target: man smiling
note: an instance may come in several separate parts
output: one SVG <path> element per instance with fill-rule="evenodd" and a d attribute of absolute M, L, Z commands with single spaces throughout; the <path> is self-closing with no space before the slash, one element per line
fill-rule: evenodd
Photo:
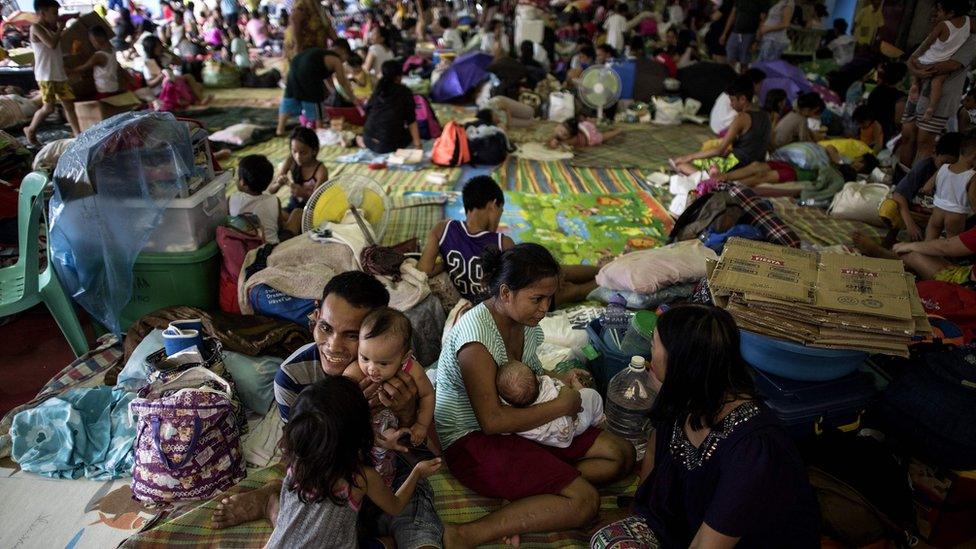
<path fill-rule="evenodd" d="M 311 328 L 314 341 L 299 349 L 281 365 L 274 382 L 275 398 L 282 421 L 288 423 L 291 408 L 304 388 L 328 376 L 340 376 L 349 364 L 358 359 L 359 331 L 363 320 L 372 310 L 389 305 L 389 293 L 379 281 L 364 272 L 352 271 L 335 276 L 324 288 L 322 300 L 312 315 Z M 399 516 L 380 521 L 399 547 L 410 549 L 441 547 L 442 526 L 433 505 L 433 494 L 429 485 L 424 482 L 418 486 L 406 508 Z M 223 497 L 213 515 L 214 527 L 222 528 L 264 518 L 275 524 L 282 482 L 278 479 L 252 491 Z M 410 427 L 415 421 L 417 388 L 409 373 L 398 372 L 397 376 L 383 383 L 374 383 L 368 377 L 360 384 L 373 410 L 383 407 L 391 409 L 398 419 L 400 427 Z M 398 460 L 394 489 L 403 482 L 411 469 L 403 460 Z"/>

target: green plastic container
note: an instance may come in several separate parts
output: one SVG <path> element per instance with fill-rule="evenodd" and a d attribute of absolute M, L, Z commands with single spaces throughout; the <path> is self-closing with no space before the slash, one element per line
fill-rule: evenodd
<path fill-rule="evenodd" d="M 137 257 L 133 270 L 133 293 L 129 303 L 122 311 L 120 321 L 122 329 L 125 330 L 141 317 L 161 308 L 180 305 L 199 307 L 203 309 L 212 309 L 217 306 L 218 298 L 220 256 L 217 241 L 212 241 L 196 251 L 167 253 L 142 253 Z"/>

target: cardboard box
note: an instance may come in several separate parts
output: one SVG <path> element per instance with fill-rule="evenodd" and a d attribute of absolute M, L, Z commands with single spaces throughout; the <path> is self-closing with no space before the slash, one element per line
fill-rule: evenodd
<path fill-rule="evenodd" d="M 138 98 L 130 92 L 126 92 L 98 100 L 76 102 L 75 107 L 80 130 L 84 131 L 98 123 L 112 116 L 133 110 L 141 104 Z"/>
<path fill-rule="evenodd" d="M 850 349 L 906 356 L 911 337 L 930 334 L 931 330 L 918 296 L 912 276 L 905 272 L 903 262 L 840 254 L 821 254 L 765 243 L 733 238 L 727 242 L 722 256 L 709 275 L 709 285 L 717 305 L 724 307 L 734 316 L 742 328 L 763 335 L 815 347 Z"/>
<path fill-rule="evenodd" d="M 89 30 L 98 25 L 105 29 L 110 40 L 116 35 L 106 21 L 98 13 L 90 12 L 68 22 L 62 35 L 61 44 L 65 68 L 70 70 L 87 62 L 95 52 L 88 37 Z M 84 74 L 69 75 L 69 80 L 75 95 L 78 100 L 93 98 L 96 93 L 94 81 L 92 74 L 88 72 Z"/>

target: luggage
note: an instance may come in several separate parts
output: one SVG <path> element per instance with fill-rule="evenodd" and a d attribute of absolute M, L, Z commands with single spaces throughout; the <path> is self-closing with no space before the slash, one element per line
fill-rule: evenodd
<path fill-rule="evenodd" d="M 450 121 L 444 126 L 442 134 L 434 143 L 431 158 L 432 163 L 442 166 L 459 166 L 467 163 L 471 161 L 471 155 L 469 149 L 468 139 L 465 129 L 454 121 Z"/>
<path fill-rule="evenodd" d="M 857 436 L 830 430 L 817 440 L 803 456 L 808 466 L 809 478 L 820 505 L 822 530 L 824 534 L 848 547 L 864 547 L 881 540 L 889 540 L 912 546 L 918 531 L 907 464 L 895 456 L 885 444 L 869 436 Z"/>
<path fill-rule="evenodd" d="M 442 127 L 428 100 L 423 96 L 415 94 L 414 96 L 416 120 L 421 139 L 427 140 L 430 139 L 437 139 L 442 134 Z"/>
<path fill-rule="evenodd" d="M 884 226 L 878 213 L 881 202 L 887 198 L 891 189 L 886 185 L 878 183 L 854 182 L 849 182 L 834 196 L 827 213 L 833 218 L 858 221 L 877 226 Z"/>
<path fill-rule="evenodd" d="M 140 391 L 139 397 L 130 403 L 130 410 L 138 419 L 134 451 L 134 464 L 131 490 L 135 498 L 146 503 L 162 504 L 178 501 L 206 499 L 238 483 L 245 475 L 245 467 L 241 448 L 240 431 L 231 400 L 232 390 L 229 382 L 202 366 L 196 366 L 171 376 L 164 375 Z"/>
<path fill-rule="evenodd" d="M 918 352 L 903 371 L 893 379 L 883 393 L 879 408 L 879 413 L 886 428 L 885 433 L 897 440 L 912 454 L 929 463 L 954 470 L 976 469 L 976 346 L 949 348 L 938 346 Z"/>
<path fill-rule="evenodd" d="M 233 314 L 241 314 L 238 298 L 238 282 L 245 257 L 249 251 L 264 244 L 263 231 L 260 221 L 252 214 L 245 214 L 240 217 L 240 223 L 229 226 L 219 226 L 216 230 L 216 240 L 222 254 L 219 289 L 219 306 L 222 311 Z"/>
<path fill-rule="evenodd" d="M 477 165 L 498 165 L 505 161 L 511 148 L 506 134 L 499 128 L 495 126 L 479 125 L 481 126 L 470 126 L 466 129 L 471 159 L 471 163 Z"/>
<path fill-rule="evenodd" d="M 819 382 L 806 382 L 790 380 L 752 369 L 757 391 L 765 403 L 793 436 L 800 440 L 821 434 L 828 428 L 834 428 L 846 432 L 858 429 L 863 414 L 875 399 L 877 393 L 870 375 L 861 371 L 835 380 Z"/>

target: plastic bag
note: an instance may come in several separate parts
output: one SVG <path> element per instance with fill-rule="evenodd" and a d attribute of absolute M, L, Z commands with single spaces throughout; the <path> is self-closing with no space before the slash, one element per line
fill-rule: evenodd
<path fill-rule="evenodd" d="M 654 123 L 664 125 L 677 125 L 681 123 L 684 106 L 680 99 L 660 97 L 654 97 L 652 101 L 655 108 L 655 112 Z"/>
<path fill-rule="evenodd" d="M 554 92 L 549 95 L 549 108 L 548 117 L 550 121 L 563 122 L 575 116 L 575 97 L 570 92 Z"/>
<path fill-rule="evenodd" d="M 190 178 L 195 175 L 194 158 L 187 125 L 170 114 L 145 111 L 114 116 L 83 132 L 63 154 L 53 174 L 54 188 L 49 215 L 52 260 L 61 282 L 70 295 L 103 326 L 117 334 L 124 332 L 119 319 L 132 294 L 134 264 L 172 199 L 188 193 Z"/>

